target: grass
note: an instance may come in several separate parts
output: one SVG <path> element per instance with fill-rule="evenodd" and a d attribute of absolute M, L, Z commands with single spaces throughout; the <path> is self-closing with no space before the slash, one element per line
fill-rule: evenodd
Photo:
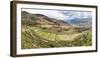
<path fill-rule="evenodd" d="M 22 31 L 21 39 L 22 37 L 21 41 L 21 45 L 22 43 L 21 48 L 24 49 L 39 48 L 50 48 L 61 47 L 65 47 L 80 46 L 91 46 L 92 44 L 92 35 L 91 31 L 87 31 L 81 32 L 79 33 L 72 30 L 70 31 L 71 30 L 66 31 L 65 29 L 66 34 L 62 34 L 61 32 L 61 34 L 53 32 L 49 32 L 44 30 L 43 29 L 38 27 L 26 26 L 24 29 L 24 31 Z M 70 33 L 72 34 L 69 34 Z"/>

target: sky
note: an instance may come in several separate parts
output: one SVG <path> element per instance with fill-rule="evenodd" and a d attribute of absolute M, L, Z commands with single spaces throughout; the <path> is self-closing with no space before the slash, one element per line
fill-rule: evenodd
<path fill-rule="evenodd" d="M 92 16 L 92 12 L 88 11 L 77 11 L 73 10 L 75 11 L 71 10 L 51 10 L 37 9 L 22 9 L 22 11 L 26 11 L 33 14 L 42 14 L 51 18 L 54 18 L 60 20 L 69 20 L 77 18 L 91 18 Z"/>

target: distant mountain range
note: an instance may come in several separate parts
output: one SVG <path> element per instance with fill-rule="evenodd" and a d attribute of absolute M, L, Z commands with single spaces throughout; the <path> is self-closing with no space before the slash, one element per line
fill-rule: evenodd
<path fill-rule="evenodd" d="M 36 24 L 45 25 L 47 24 L 50 25 L 54 24 L 52 25 L 65 25 L 66 26 L 71 25 L 66 22 L 62 20 L 58 20 L 53 18 L 48 17 L 42 14 L 35 14 L 29 13 L 25 11 L 22 11 L 21 15 L 22 15 L 21 19 L 22 17 L 22 24 L 34 24 L 32 25 Z"/>
<path fill-rule="evenodd" d="M 84 27 L 92 27 L 92 18 L 75 18 L 73 19 L 65 21 L 73 26 Z"/>
<path fill-rule="evenodd" d="M 55 25 L 59 25 L 63 26 L 61 25 L 67 26 L 71 25 L 69 26 L 80 27 L 92 27 L 92 18 L 76 18 L 69 20 L 65 20 L 67 21 L 60 20 L 53 18 L 48 17 L 42 14 L 34 14 L 24 11 L 21 12 L 22 24 L 29 24 L 33 25 L 38 24 L 43 25 L 41 24 L 46 25 L 46 24 L 50 25 L 51 24 Z"/>

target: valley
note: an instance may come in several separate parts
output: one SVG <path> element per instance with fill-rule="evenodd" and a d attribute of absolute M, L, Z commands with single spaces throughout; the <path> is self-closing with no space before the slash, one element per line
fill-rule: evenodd
<path fill-rule="evenodd" d="M 26 49 L 41 48 L 49 48 L 64 47 L 69 47 L 84 46 L 91 46 L 92 44 L 92 31 L 91 26 L 88 25 L 88 27 L 86 26 L 82 27 L 78 26 L 73 26 L 73 25 L 66 22 L 62 20 L 59 20 L 52 18 L 46 16 L 41 14 L 33 14 L 23 11 L 22 12 L 22 19 L 21 24 L 22 22 L 21 29 L 21 47 L 22 49 Z"/>

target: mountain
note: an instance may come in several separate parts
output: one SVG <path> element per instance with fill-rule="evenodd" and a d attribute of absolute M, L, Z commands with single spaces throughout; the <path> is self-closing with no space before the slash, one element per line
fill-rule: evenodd
<path fill-rule="evenodd" d="M 47 25 L 45 24 L 50 25 L 66 25 L 64 26 L 71 25 L 66 22 L 65 21 L 52 18 L 45 16 L 47 15 L 39 14 L 34 14 L 24 11 L 22 11 L 21 14 L 22 24 L 23 24 L 36 25 L 34 24 L 39 25 L 37 24 L 42 25 Z"/>
<path fill-rule="evenodd" d="M 66 21 L 73 26 L 84 27 L 92 27 L 92 18 L 74 18 L 76 19 L 68 20 Z"/>

